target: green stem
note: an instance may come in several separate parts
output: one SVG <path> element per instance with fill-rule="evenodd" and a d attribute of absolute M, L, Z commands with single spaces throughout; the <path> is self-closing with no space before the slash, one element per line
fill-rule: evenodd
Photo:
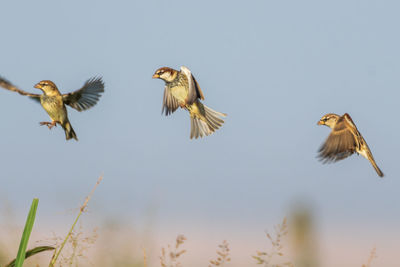
<path fill-rule="evenodd" d="M 80 217 L 84 211 L 87 205 L 95 190 L 103 178 L 103 176 L 100 176 L 92 190 L 86 198 L 83 204 L 80 208 L 80 210 L 75 220 L 68 233 L 66 237 L 62 243 L 60 247 L 56 252 L 49 265 L 49 267 L 54 267 L 57 260 L 61 252 L 68 240 L 70 236 L 71 236 L 75 226 L 77 223 Z"/>
<path fill-rule="evenodd" d="M 81 208 L 79 213 L 69 231 L 66 237 L 60 247 L 57 251 L 55 255 L 50 263 L 49 267 L 54 267 L 55 264 L 61 252 L 68 240 L 70 236 L 71 236 L 75 226 L 77 223 L 80 217 L 83 212 L 83 209 Z"/>

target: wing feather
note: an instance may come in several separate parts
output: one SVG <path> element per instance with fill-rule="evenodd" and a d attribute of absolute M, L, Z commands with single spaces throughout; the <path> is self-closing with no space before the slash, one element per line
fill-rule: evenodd
<path fill-rule="evenodd" d="M 196 91 L 197 97 L 201 99 L 202 100 L 204 100 L 205 99 L 200 87 L 194 76 L 192 74 L 192 76 L 194 83 Z"/>
<path fill-rule="evenodd" d="M 66 94 L 62 94 L 64 103 L 79 111 L 87 110 L 95 105 L 100 100 L 101 95 L 104 91 L 104 83 L 101 77 L 93 77 L 86 81 L 83 87 L 73 92 Z"/>
<path fill-rule="evenodd" d="M 165 86 L 163 99 L 163 103 L 162 112 L 160 113 L 165 113 L 166 117 L 167 116 L 171 114 L 176 111 L 176 110 L 179 106 L 178 100 L 173 96 L 170 90 L 167 86 Z"/>
<path fill-rule="evenodd" d="M 7 80 L 1 77 L 0 78 L 0 87 L 2 87 L 5 89 L 19 93 L 19 94 L 27 96 L 36 101 L 40 102 L 40 95 L 38 94 L 33 94 L 22 90 L 17 87 Z"/>
<path fill-rule="evenodd" d="M 331 162 L 335 162 L 346 158 L 356 152 L 357 144 L 357 140 L 354 134 L 354 130 L 356 130 L 354 123 L 350 123 L 345 116 L 341 116 L 332 131 L 324 143 L 319 150 L 319 157 L 324 163 Z"/>
<path fill-rule="evenodd" d="M 188 92 L 188 96 L 186 100 L 186 103 L 190 105 L 194 103 L 197 99 L 198 98 L 204 100 L 204 96 L 197 82 L 191 72 L 187 67 L 183 66 L 182 66 L 180 70 L 187 78 L 189 87 Z"/>

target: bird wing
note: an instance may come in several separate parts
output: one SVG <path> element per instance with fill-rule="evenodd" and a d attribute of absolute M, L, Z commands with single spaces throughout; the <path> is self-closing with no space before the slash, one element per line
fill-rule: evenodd
<path fill-rule="evenodd" d="M 86 81 L 83 87 L 73 92 L 66 94 L 62 95 L 64 103 L 79 111 L 87 110 L 95 105 L 98 101 L 104 91 L 104 83 L 101 77 L 93 77 Z"/>
<path fill-rule="evenodd" d="M 165 112 L 166 117 L 167 116 L 171 114 L 176 111 L 176 110 L 179 106 L 179 102 L 178 101 L 172 94 L 170 88 L 169 89 L 166 85 L 165 87 L 163 99 L 163 105 L 161 114 Z"/>
<path fill-rule="evenodd" d="M 190 105 L 193 104 L 196 99 L 199 98 L 202 100 L 204 100 L 204 96 L 197 82 L 191 72 L 187 67 L 183 66 L 180 69 L 183 74 L 185 74 L 188 80 L 189 89 L 188 90 L 188 96 L 186 100 L 186 103 Z"/>
<path fill-rule="evenodd" d="M 0 87 L 2 87 L 5 89 L 19 93 L 19 94 L 27 96 L 36 101 L 40 102 L 40 94 L 33 94 L 22 90 L 17 87 L 7 80 L 1 77 L 0 78 Z"/>
<path fill-rule="evenodd" d="M 355 125 L 347 114 L 339 118 L 335 126 L 323 145 L 319 148 L 319 157 L 324 163 L 331 162 L 335 162 L 343 159 L 351 155 L 356 152 L 357 144 L 358 143 L 355 137 L 354 133 L 358 131 Z"/>

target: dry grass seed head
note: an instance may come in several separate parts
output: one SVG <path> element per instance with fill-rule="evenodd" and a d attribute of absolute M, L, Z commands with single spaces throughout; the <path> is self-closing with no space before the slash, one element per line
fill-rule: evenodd
<path fill-rule="evenodd" d="M 230 251 L 229 247 L 229 243 L 225 240 L 218 246 L 219 248 L 216 252 L 219 257 L 216 257 L 218 258 L 214 260 L 210 260 L 210 264 L 209 267 L 216 266 L 223 266 L 225 263 L 230 262 L 231 258 L 229 256 L 229 251 Z"/>
<path fill-rule="evenodd" d="M 374 247 L 371 251 L 368 259 L 367 264 L 363 264 L 362 267 L 371 267 L 372 265 L 373 260 L 376 258 L 377 258 L 376 251 L 376 247 Z"/>
<path fill-rule="evenodd" d="M 175 249 L 172 249 L 171 245 L 168 245 L 168 251 L 164 248 L 161 249 L 160 263 L 162 267 L 178 267 L 182 266 L 178 258 L 187 251 L 183 249 L 181 250 L 178 249 L 183 245 L 186 238 L 184 235 L 178 235 L 176 239 Z M 168 254 L 169 258 L 166 258 Z"/>
<path fill-rule="evenodd" d="M 284 249 L 283 245 L 282 240 L 288 233 L 288 226 L 286 216 L 282 222 L 274 227 L 275 235 L 274 237 L 267 232 L 266 235 L 271 244 L 271 251 L 267 252 L 268 251 L 257 251 L 255 255 L 251 257 L 256 260 L 256 264 L 267 266 L 273 266 L 277 267 L 282 266 L 294 266 L 292 262 L 287 261 L 279 263 L 271 263 L 277 261 L 279 262 L 283 260 L 282 257 L 284 257 L 283 249 Z M 278 260 L 275 259 L 278 258 Z"/>

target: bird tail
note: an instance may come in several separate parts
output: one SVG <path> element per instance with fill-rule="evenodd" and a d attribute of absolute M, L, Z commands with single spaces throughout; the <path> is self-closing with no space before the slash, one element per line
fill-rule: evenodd
<path fill-rule="evenodd" d="M 190 114 L 191 126 L 190 139 L 194 138 L 196 139 L 199 137 L 208 136 L 221 127 L 224 122 L 223 117 L 226 117 L 226 114 L 219 112 L 215 111 L 198 101 L 195 101 L 192 105 L 187 107 Z"/>
<path fill-rule="evenodd" d="M 367 157 L 370 162 L 374 168 L 378 175 L 378 176 L 383 177 L 384 175 L 383 173 L 377 165 L 373 157 L 371 152 L 369 150 L 367 153 Z"/>
<path fill-rule="evenodd" d="M 70 123 L 68 122 L 67 122 L 63 125 L 62 126 L 65 132 L 66 140 L 69 140 L 73 138 L 78 141 L 78 139 L 75 132 L 74 131 Z"/>

